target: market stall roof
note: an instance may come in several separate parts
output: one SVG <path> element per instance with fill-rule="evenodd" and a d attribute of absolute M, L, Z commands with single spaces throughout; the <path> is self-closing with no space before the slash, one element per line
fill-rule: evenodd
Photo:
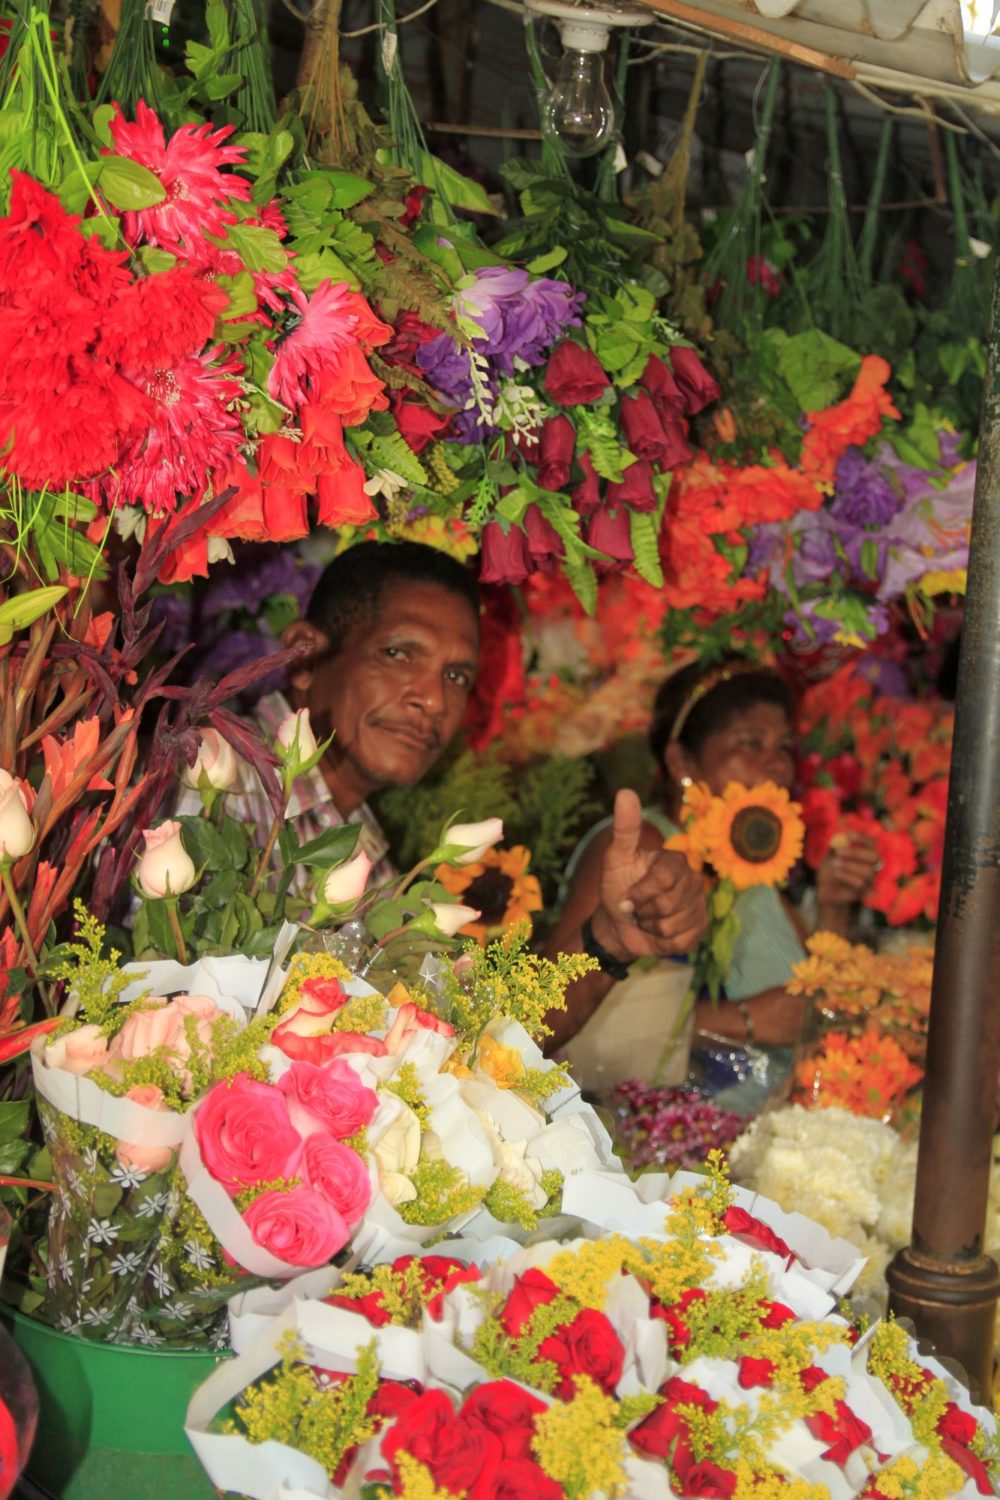
<path fill-rule="evenodd" d="M 902 91 L 930 98 L 948 98 L 963 107 L 1000 117 L 1000 35 L 994 33 L 1000 0 L 694 0 L 641 0 L 669 22 L 757 50 L 775 52 L 806 65 L 874 87 Z"/>

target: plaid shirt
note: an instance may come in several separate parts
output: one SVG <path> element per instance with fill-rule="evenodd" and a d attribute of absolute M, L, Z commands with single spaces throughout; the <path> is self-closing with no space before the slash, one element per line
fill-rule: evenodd
<path fill-rule="evenodd" d="M 286 810 L 286 821 L 294 823 L 296 836 L 302 844 L 316 837 L 327 829 L 347 822 L 361 824 L 359 844 L 372 862 L 368 883 L 377 884 L 396 873 L 388 855 L 388 840 L 367 804 L 363 804 L 345 820 L 336 807 L 321 769 L 318 765 L 295 780 Z M 263 849 L 273 822 L 273 811 L 257 775 L 247 763 L 239 759 L 237 778 L 227 796 L 227 810 L 244 822 L 255 826 L 257 846 Z M 274 692 L 262 698 L 255 708 L 253 717 L 266 742 L 272 745 L 279 725 L 293 710 L 281 693 Z M 175 810 L 180 815 L 198 815 L 202 809 L 198 790 L 184 787 Z"/>

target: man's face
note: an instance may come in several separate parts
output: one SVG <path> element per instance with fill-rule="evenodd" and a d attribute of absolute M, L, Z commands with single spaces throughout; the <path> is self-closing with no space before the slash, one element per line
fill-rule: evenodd
<path fill-rule="evenodd" d="M 443 752 L 459 727 L 477 670 L 479 648 L 477 619 L 467 600 L 433 583 L 389 583 L 383 588 L 374 623 L 353 629 L 339 652 L 317 664 L 305 697 L 317 738 L 336 734 L 325 760 L 335 781 L 363 797 L 381 786 L 413 784 L 421 779 Z"/>

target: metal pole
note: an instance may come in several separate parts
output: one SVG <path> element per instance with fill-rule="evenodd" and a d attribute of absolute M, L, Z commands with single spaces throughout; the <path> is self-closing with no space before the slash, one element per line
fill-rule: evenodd
<path fill-rule="evenodd" d="M 1000 260 L 998 256 L 993 297 L 958 685 L 943 867 L 942 898 L 934 970 L 911 1245 L 897 1254 L 887 1272 L 892 1310 L 913 1320 L 918 1333 L 964 1366 L 975 1398 L 988 1405 L 993 1378 L 993 1331 L 1000 1280 L 997 1265 L 983 1250 L 1000 1056 Z"/>

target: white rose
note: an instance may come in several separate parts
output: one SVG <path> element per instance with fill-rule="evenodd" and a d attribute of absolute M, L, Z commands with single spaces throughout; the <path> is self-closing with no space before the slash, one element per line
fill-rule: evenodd
<path fill-rule="evenodd" d="M 416 1188 L 410 1178 L 401 1173 L 391 1172 L 380 1173 L 379 1181 L 382 1194 L 391 1207 L 395 1207 L 403 1203 L 413 1201 L 417 1196 Z"/>
<path fill-rule="evenodd" d="M 455 858 L 455 864 L 466 865 L 474 863 L 481 859 L 487 850 L 501 841 L 503 837 L 503 821 L 495 817 L 471 824 L 456 824 L 447 829 L 443 842 L 448 846 L 462 848 L 465 852 Z"/>
<path fill-rule="evenodd" d="M 494 1157 L 498 1170 L 498 1178 L 525 1195 L 534 1209 L 541 1209 L 547 1201 L 547 1195 L 540 1183 L 543 1168 L 536 1159 L 527 1155 L 527 1142 L 506 1142 L 501 1140 L 494 1150 Z"/>
<path fill-rule="evenodd" d="M 316 739 L 311 727 L 309 709 L 301 709 L 286 716 L 277 727 L 275 738 L 275 751 L 282 762 L 293 766 L 300 765 L 312 757 L 318 748 Z"/>
<path fill-rule="evenodd" d="M 199 748 L 194 764 L 182 767 L 181 779 L 184 784 L 196 789 L 205 784 L 212 789 L 224 791 L 233 786 L 237 772 L 237 758 L 232 748 L 219 732 L 213 728 L 201 730 Z"/>
<path fill-rule="evenodd" d="M 439 932 L 445 937 L 449 938 L 454 936 L 466 925 L 478 919 L 481 915 L 480 911 L 465 905 L 459 904 L 431 903 L 430 909 Z"/>
<path fill-rule="evenodd" d="M 28 812 L 26 795 L 20 781 L 5 770 L 0 769 L 0 858 L 15 860 L 20 858 L 30 850 L 35 840 L 35 829 Z"/>
<path fill-rule="evenodd" d="M 349 861 L 330 870 L 321 881 L 321 897 L 330 906 L 356 901 L 364 892 L 372 863 L 364 850 L 359 850 Z"/>
<path fill-rule="evenodd" d="M 400 1101 L 398 1110 L 395 1117 L 374 1146 L 373 1152 L 381 1181 L 384 1174 L 401 1174 L 405 1176 L 413 1172 L 419 1162 L 421 1143 L 421 1130 L 419 1118 L 411 1108 Z"/>
<path fill-rule="evenodd" d="M 169 819 L 157 827 L 144 831 L 145 851 L 139 861 L 136 874 L 140 889 L 145 896 L 152 898 L 174 897 L 189 889 L 196 881 L 197 873 L 193 862 L 184 847 L 181 837 L 181 824 Z"/>

